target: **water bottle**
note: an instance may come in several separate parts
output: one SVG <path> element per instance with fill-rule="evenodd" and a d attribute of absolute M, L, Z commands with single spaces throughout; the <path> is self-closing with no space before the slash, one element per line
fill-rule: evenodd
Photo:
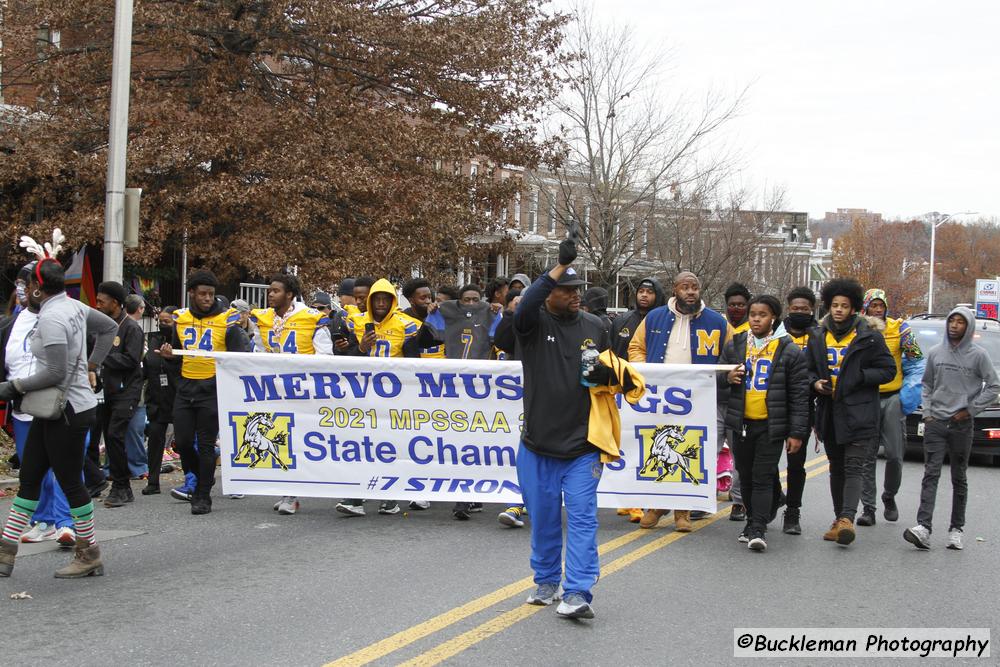
<path fill-rule="evenodd" d="M 596 347 L 593 343 L 589 343 L 586 348 L 582 353 L 581 358 L 581 374 L 580 381 L 583 386 L 588 387 L 596 386 L 596 383 L 589 381 L 588 377 L 590 372 L 596 367 L 599 357 L 599 353 Z"/>

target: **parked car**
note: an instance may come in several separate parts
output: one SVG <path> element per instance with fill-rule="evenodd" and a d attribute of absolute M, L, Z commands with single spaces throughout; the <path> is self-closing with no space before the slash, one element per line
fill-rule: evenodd
<path fill-rule="evenodd" d="M 991 457 L 994 464 L 1000 464 L 1000 398 L 996 404 L 979 414 L 975 419 L 975 431 L 971 453 Z M 907 320 L 925 354 L 932 348 L 946 339 L 946 315 L 923 314 Z M 1000 320 L 976 318 L 974 341 L 986 350 L 994 365 L 1000 373 Z M 923 457 L 923 437 L 924 425 L 920 409 L 906 418 L 906 445 L 907 453 L 917 453 Z"/>

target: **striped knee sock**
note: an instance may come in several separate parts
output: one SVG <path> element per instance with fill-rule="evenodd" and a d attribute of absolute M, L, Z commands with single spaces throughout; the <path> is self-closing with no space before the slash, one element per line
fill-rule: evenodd
<path fill-rule="evenodd" d="M 20 542 L 21 535 L 28 529 L 33 514 L 38 505 L 38 501 L 27 500 L 17 496 L 14 500 L 2 533 L 2 540 L 17 544 Z"/>
<path fill-rule="evenodd" d="M 94 506 L 92 502 L 88 502 L 86 505 L 69 509 L 74 521 L 74 527 L 77 538 L 85 540 L 91 545 L 96 544 L 94 522 Z"/>

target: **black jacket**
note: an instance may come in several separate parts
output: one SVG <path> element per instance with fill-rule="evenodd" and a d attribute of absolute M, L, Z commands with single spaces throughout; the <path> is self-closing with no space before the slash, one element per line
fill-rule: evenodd
<path fill-rule="evenodd" d="M 504 311 L 500 322 L 498 323 L 494 333 L 494 346 L 507 354 L 507 360 L 514 360 L 518 359 L 516 352 L 514 327 L 513 326 L 513 312 Z"/>
<path fill-rule="evenodd" d="M 555 315 L 547 310 L 543 303 L 557 284 L 548 274 L 543 274 L 522 296 L 513 316 L 517 356 L 522 361 L 524 422 L 522 441 L 525 447 L 533 452 L 556 458 L 574 458 L 598 450 L 587 441 L 591 406 L 590 390 L 580 383 L 581 355 L 589 341 L 600 351 L 608 349 L 608 332 L 598 317 L 582 311 L 564 317 Z"/>
<path fill-rule="evenodd" d="M 641 311 L 637 308 L 618 315 L 611 323 L 610 336 L 611 348 L 621 359 L 628 359 L 628 346 L 636 330 L 649 311 L 666 304 L 667 298 L 663 288 L 656 278 L 647 278 L 643 282 L 647 280 L 652 283 L 656 298 L 651 308 L 646 311 Z"/>
<path fill-rule="evenodd" d="M 143 377 L 141 366 L 144 352 L 144 335 L 140 326 L 136 321 L 130 318 L 122 310 L 122 319 L 111 350 L 102 364 L 102 381 L 105 401 L 129 401 L 137 403 L 141 396 Z"/>
<path fill-rule="evenodd" d="M 817 380 L 830 380 L 826 334 L 824 323 L 810 330 L 806 351 L 807 365 L 811 390 L 816 396 L 816 430 L 820 439 L 834 438 L 837 444 L 846 444 L 874 438 L 879 434 L 880 403 L 879 386 L 891 380 L 896 374 L 895 362 L 885 343 L 883 336 L 875 330 L 861 317 L 857 317 L 855 337 L 844 352 L 839 371 L 836 390 L 832 396 L 816 395 L 814 386 Z"/>
<path fill-rule="evenodd" d="M 178 378 L 176 365 L 168 363 L 158 352 L 164 341 L 161 335 L 153 335 L 149 347 L 149 351 L 145 356 L 143 362 L 143 376 L 146 382 L 146 400 L 147 418 L 149 422 L 161 423 L 165 424 L 173 422 L 173 408 Z"/>
<path fill-rule="evenodd" d="M 788 336 L 783 336 L 779 341 L 772 363 L 765 400 L 767 408 L 768 436 L 771 441 L 783 440 L 789 437 L 806 440 L 809 434 L 810 395 L 808 374 L 802 351 Z M 719 382 L 720 401 L 726 396 L 725 427 L 739 432 L 743 428 L 746 389 L 743 383 L 735 385 L 729 384 L 726 373 L 720 373 Z M 737 335 L 724 346 L 719 364 L 738 366 L 745 362 L 748 333 L 744 332 Z"/>

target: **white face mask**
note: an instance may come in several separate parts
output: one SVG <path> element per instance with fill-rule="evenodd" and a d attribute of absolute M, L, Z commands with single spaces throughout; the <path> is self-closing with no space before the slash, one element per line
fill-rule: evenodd
<path fill-rule="evenodd" d="M 19 303 L 23 304 L 26 300 L 27 296 L 26 285 L 24 281 L 18 280 L 15 283 L 17 299 Z"/>

